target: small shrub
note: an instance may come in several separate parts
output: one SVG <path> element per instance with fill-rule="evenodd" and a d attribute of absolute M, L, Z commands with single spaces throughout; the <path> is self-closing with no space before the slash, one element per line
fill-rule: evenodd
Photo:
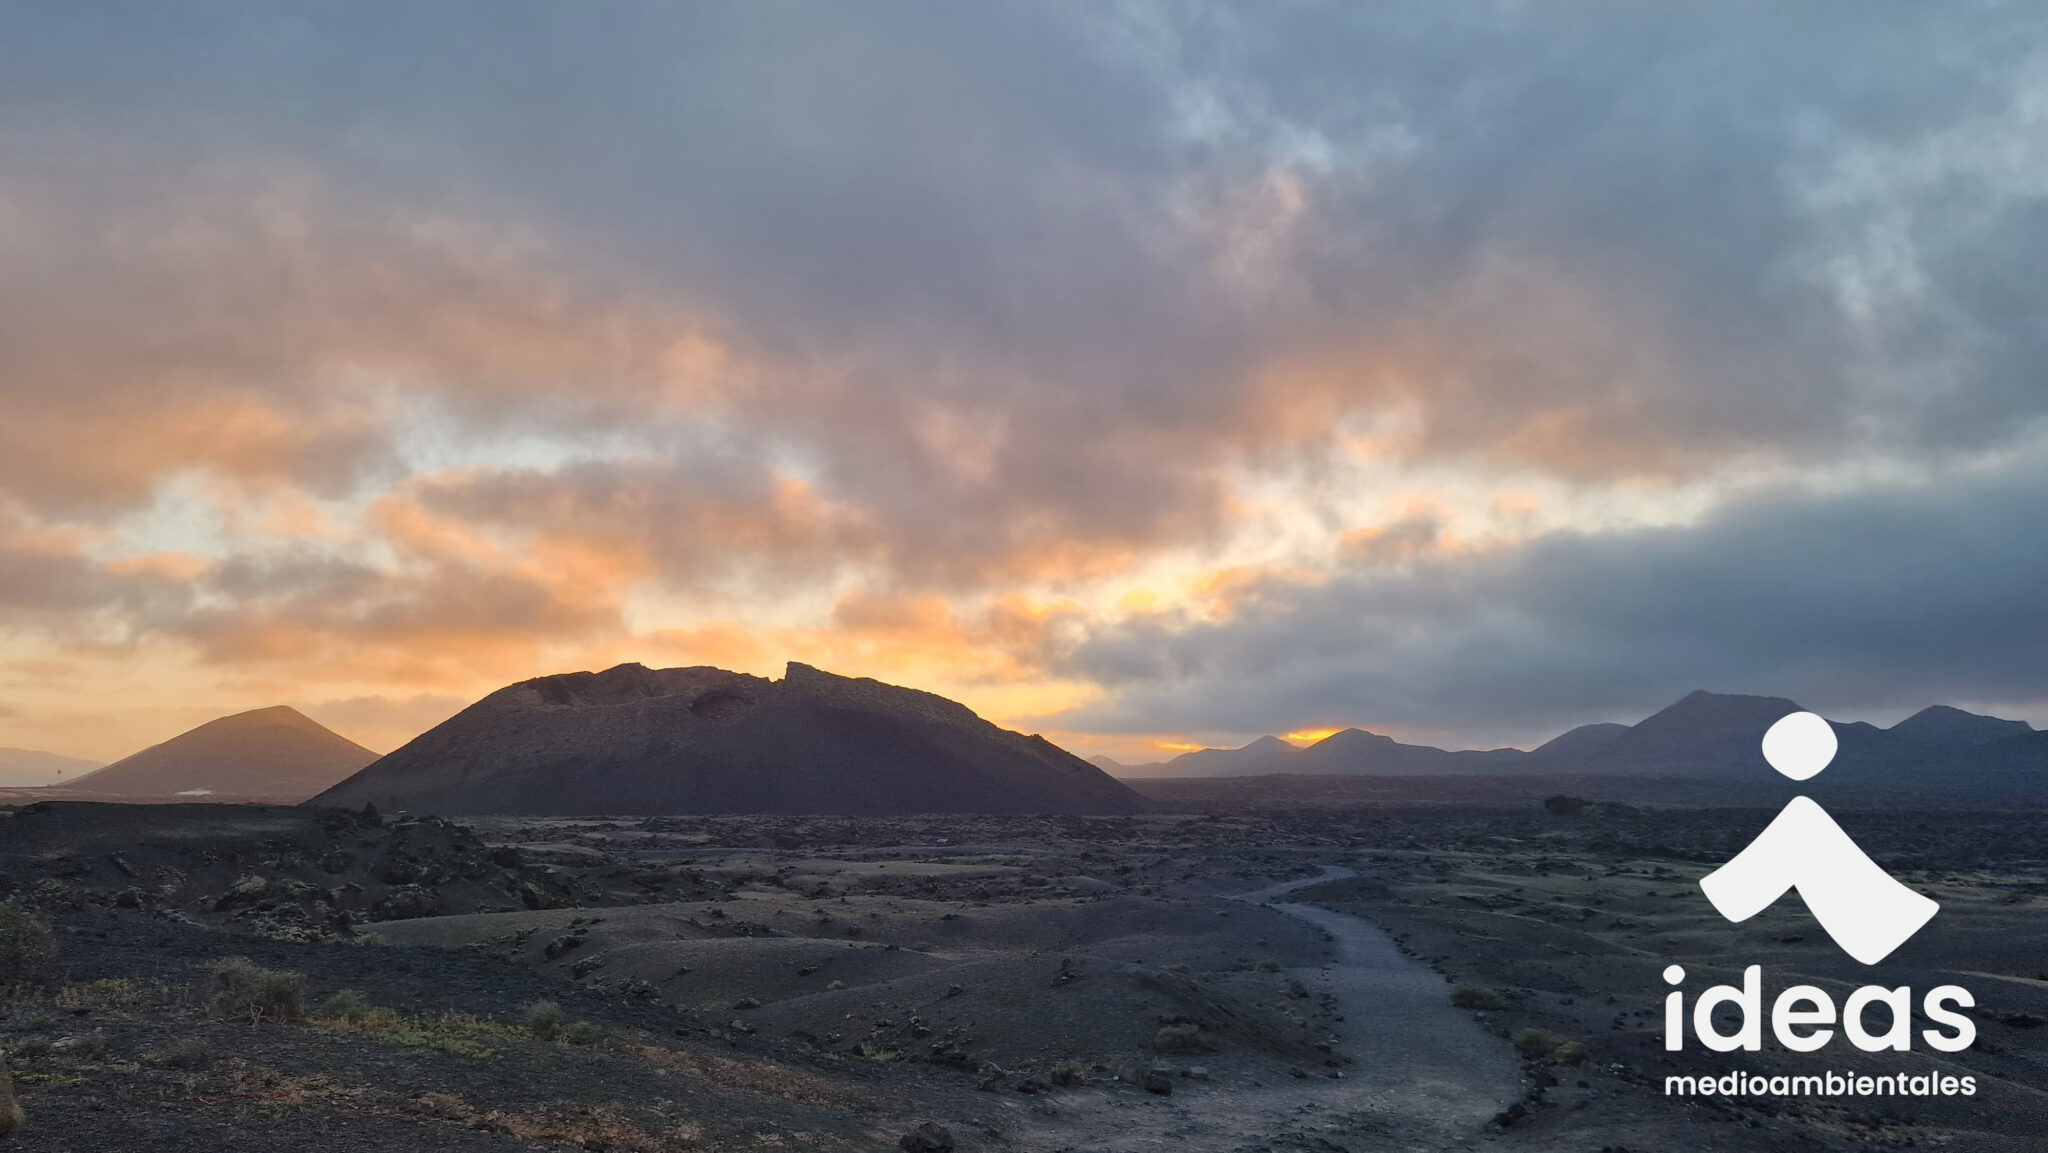
<path fill-rule="evenodd" d="M 1550 1058 L 1558 1064 L 1576 1066 L 1584 1064 L 1590 1056 L 1587 1046 L 1578 1041 L 1567 1041 L 1555 1047 Z"/>
<path fill-rule="evenodd" d="M 205 1066 L 213 1059 L 210 1048 L 204 1039 L 199 1037 L 186 1037 L 175 1041 L 165 1048 L 150 1055 L 148 1059 L 153 1064 L 183 1069 L 197 1069 Z"/>
<path fill-rule="evenodd" d="M 569 1023 L 561 1029 L 561 1039 L 567 1044 L 581 1046 L 591 1046 L 599 1044 L 605 1039 L 604 1029 L 588 1021 L 577 1020 Z"/>
<path fill-rule="evenodd" d="M 1493 1010 L 1502 1008 L 1505 1003 L 1500 994 L 1492 989 L 1480 986 L 1468 985 L 1456 985 L 1450 993 L 1450 1003 L 1455 1007 L 1476 1010 Z"/>
<path fill-rule="evenodd" d="M 125 978 L 104 978 L 81 984 L 67 985 L 57 991 L 55 1002 L 58 1008 L 71 1010 L 116 1009 L 129 1008 L 142 1004 L 152 996 L 161 994 L 162 990 L 144 985 L 134 980 Z"/>
<path fill-rule="evenodd" d="M 432 1048 L 438 1051 L 474 1060 L 490 1060 L 498 1057 L 498 1051 L 476 1042 L 461 1038 L 431 1036 L 424 1043 L 426 1047 Z"/>
<path fill-rule="evenodd" d="M 1153 1047 L 1160 1052 L 1195 1053 L 1204 1051 L 1207 1047 L 1198 1025 L 1183 1023 L 1165 1026 L 1159 1029 L 1154 1038 Z"/>
<path fill-rule="evenodd" d="M 211 1007 L 214 1015 L 225 1020 L 247 1020 L 253 1024 L 264 1022 L 295 1022 L 303 1019 L 304 973 L 263 969 L 244 957 L 229 957 L 213 963 L 214 985 Z"/>
<path fill-rule="evenodd" d="M 1519 1029 L 1512 1035 L 1511 1042 L 1519 1054 L 1528 1059 L 1536 1059 L 1549 1056 L 1566 1043 L 1567 1039 L 1547 1030 L 1532 1028 Z"/>
<path fill-rule="evenodd" d="M 1266 960 L 1258 963 L 1256 967 L 1257 971 L 1270 973 L 1280 971 L 1281 967 L 1277 961 L 1270 960 Z"/>
<path fill-rule="evenodd" d="M 543 1040 L 554 1040 L 562 1031 L 567 1021 L 566 1015 L 560 1006 L 553 1001 L 543 1000 L 531 1004 L 526 1008 L 523 1019 L 526 1028 L 536 1037 Z"/>
<path fill-rule="evenodd" d="M 1085 1085 L 1087 1080 L 1088 1068 L 1082 1064 L 1068 1062 L 1056 1065 L 1051 1071 L 1050 1078 L 1052 1085 L 1060 1087 L 1075 1087 Z"/>
<path fill-rule="evenodd" d="M 48 1053 L 53 1045 L 52 1039 L 46 1036 L 32 1034 L 14 1038 L 9 1047 L 8 1054 L 15 1058 L 30 1058 L 39 1057 Z"/>
<path fill-rule="evenodd" d="M 0 904 L 0 985 L 11 984 L 42 985 L 54 983 L 58 977 L 58 946 L 48 922 L 31 910 L 10 902 Z"/>
<path fill-rule="evenodd" d="M 353 1023 L 359 1022 L 376 1010 L 364 995 L 354 989 L 343 989 L 330 996 L 315 1012 L 316 1016 L 341 1020 Z"/>

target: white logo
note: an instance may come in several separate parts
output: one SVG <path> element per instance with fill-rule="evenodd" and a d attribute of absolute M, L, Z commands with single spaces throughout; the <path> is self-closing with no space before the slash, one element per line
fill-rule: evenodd
<path fill-rule="evenodd" d="M 1872 861 L 1816 802 L 1801 795 L 1792 800 L 1755 840 L 1727 864 L 1701 880 L 1700 886 L 1714 907 L 1732 923 L 1747 920 L 1778 900 L 1787 890 L 1796 889 L 1820 925 L 1845 952 L 1866 965 L 1876 964 L 1910 938 L 1940 910 L 1937 902 L 1903 886 Z M 1795 712 L 1777 721 L 1762 738 L 1762 752 L 1773 768 L 1794 781 L 1807 780 L 1829 766 L 1838 747 L 1830 724 L 1812 712 Z"/>

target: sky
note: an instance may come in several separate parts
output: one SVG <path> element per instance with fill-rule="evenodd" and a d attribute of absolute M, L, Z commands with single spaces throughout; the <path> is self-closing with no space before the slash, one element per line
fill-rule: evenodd
<path fill-rule="evenodd" d="M 111 759 L 220 714 L 284 702 L 383 752 L 510 681 L 631 661 L 779 673 L 789 659 L 953 695 L 997 722 L 1128 761 L 1354 725 L 1452 747 L 1534 744 L 1578 722 L 1638 719 L 1693 689 L 1785 695 L 1836 717 L 1891 721 L 1936 701 L 2048 722 L 2048 27 L 2024 4 L 1336 3 L 188 3 L 0 7 L 0 744 Z"/>

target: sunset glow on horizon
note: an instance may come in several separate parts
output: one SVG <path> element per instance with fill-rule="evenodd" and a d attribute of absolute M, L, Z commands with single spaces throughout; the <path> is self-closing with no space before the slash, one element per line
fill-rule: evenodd
<path fill-rule="evenodd" d="M 1296 744 L 1311 744 L 1319 742 L 1343 730 L 1339 728 L 1325 727 L 1290 732 L 1283 735 L 1283 739 Z"/>
<path fill-rule="evenodd" d="M 1785 695 L 1835 716 L 1891 719 L 1938 702 L 2048 722 L 2038 576 L 2048 569 L 2048 391 L 2039 382 L 2048 162 L 2039 56 L 2001 51 L 2021 14 L 1923 15 L 1823 31 L 1793 13 L 1695 8 L 1593 60 L 1567 51 L 1574 22 L 1540 9 L 1300 8 L 1256 30 L 1174 8 L 1066 6 L 809 9 L 795 22 L 759 5 L 497 12 L 455 2 L 378 20 L 355 8 L 194 10 L 173 52 L 119 12 L 36 6 L 0 14 L 0 147 L 19 162 L 0 172 L 0 744 L 111 760 L 221 714 L 283 703 L 384 752 L 511 681 L 617 664 L 712 665 L 778 678 L 788 660 L 933 691 L 1078 752 L 1138 761 L 1275 734 L 1300 746 L 1353 726 L 1454 747 L 1530 746 L 1583 721 L 1636 719 L 1696 688 Z M 1676 91 L 1668 77 L 1741 73 L 1753 83 Z M 1870 98 L 1876 77 L 1912 100 Z"/>

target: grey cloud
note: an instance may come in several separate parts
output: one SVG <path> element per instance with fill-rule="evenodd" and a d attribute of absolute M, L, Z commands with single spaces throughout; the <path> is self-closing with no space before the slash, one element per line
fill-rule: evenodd
<path fill-rule="evenodd" d="M 1586 720 L 1638 718 L 1695 688 L 1789 696 L 1820 710 L 1885 711 L 1955 700 L 2048 703 L 2048 620 L 2038 611 L 2042 574 L 2048 571 L 2048 465 L 2037 459 L 2025 466 L 1937 486 L 1885 486 L 1851 494 L 1777 494 L 1724 509 L 1701 525 L 1596 534 L 1554 533 L 1477 557 L 1434 557 L 1397 569 L 1362 567 L 1321 586 L 1275 578 L 1243 590 L 1232 618 L 1218 624 L 1167 615 L 1102 627 L 1066 654 L 1063 670 L 1107 685 L 1111 703 L 1057 719 L 1066 730 L 1263 732 L 1334 723 L 1399 726 L 1452 739 L 1539 739 Z"/>
<path fill-rule="evenodd" d="M 87 517 L 145 500 L 159 477 L 226 452 L 199 432 L 120 442 L 187 397 L 225 395 L 311 437 L 254 438 L 240 457 L 247 472 L 338 492 L 391 463 L 391 428 L 334 382 L 336 366 L 399 367 L 474 430 L 618 431 L 651 457 L 484 477 L 436 494 L 451 515 L 583 519 L 588 530 L 644 540 L 679 579 L 701 564 L 674 526 L 715 514 L 771 528 L 732 539 L 734 552 L 873 564 L 898 586 L 975 590 L 1228 534 L 1228 468 L 1313 459 L 1343 416 L 1415 404 L 1424 456 L 1530 465 L 1580 485 L 1713 474 L 1761 456 L 1804 469 L 1855 459 L 1950 463 L 1996 456 L 2041 419 L 2044 158 L 2030 104 L 2048 31 L 2022 6 L 1426 4 L 1382 5 L 657 5 L 15 6 L 0 13 L 0 147 L 28 160 L 0 176 L 0 235 L 38 260 L 1 295 L 0 393 L 31 416 L 0 489 L 38 507 Z M 1820 516 L 1804 499 L 1727 510 L 1697 529 L 1546 540 L 1500 556 L 1271 593 L 1226 630 L 1137 626 L 1100 635 L 1072 659 L 1124 693 L 1108 725 L 1209 710 L 1263 730 L 1277 712 L 1369 703 L 1417 723 L 1451 723 L 1430 701 L 1495 698 L 1532 726 L 1605 700 L 1632 707 L 1721 675 L 1752 681 L 1765 654 L 1794 681 L 1807 660 L 1872 698 L 1946 684 L 2018 690 L 2025 667 L 1960 658 L 2022 594 L 2014 566 L 1969 597 L 1938 558 L 1798 571 L 1757 552 L 1770 524 Z M 430 610 L 563 629 L 616 627 L 616 605 L 563 607 L 515 581 L 469 609 L 430 581 L 396 604 L 355 592 L 350 570 L 299 576 L 228 568 L 220 586 L 251 609 L 396 628 Z M 660 348 L 697 326 L 733 347 L 742 366 L 704 398 L 700 422 L 652 413 Z M 1813 638 L 1872 660 L 1782 654 L 1738 612 L 1760 566 L 1798 595 Z M 764 517 L 770 459 L 794 462 L 840 519 L 793 534 Z M 1876 529 L 1964 490 L 1844 497 L 1828 513 Z M 1268 678 L 1268 698 L 1162 690 L 1234 667 Z M 1849 635 L 1888 611 L 1907 622 L 1883 645 Z M 219 233 L 221 260 L 179 256 L 205 226 Z M 1958 511 L 1924 526 L 1945 541 L 1973 522 Z M 1814 580 L 1878 581 L 1848 597 L 1814 590 Z M 56 449 L 107 443 L 142 447 L 66 458 Z M 1575 588 L 1604 588 L 1605 627 Z M 1852 542 L 1813 521 L 1836 557 Z M 303 219 L 262 215 L 282 195 Z"/>
<path fill-rule="evenodd" d="M 1341 347 L 1320 387 L 1333 412 L 1419 401 L 1432 450 L 1520 457 L 1579 480 L 1713 468 L 1729 452 L 1807 458 L 1877 442 L 1901 452 L 1979 449 L 2040 408 L 2041 392 L 2019 384 L 2036 351 L 2018 318 L 2039 312 L 2029 247 L 2040 234 L 2007 174 L 1967 170 L 1905 190 L 1927 296 L 1893 321 L 1900 340 L 1946 340 L 1952 385 L 1939 397 L 1874 382 L 1861 337 L 1847 330 L 1827 272 L 1876 242 L 1797 191 L 1851 147 L 1909 148 L 1960 123 L 2012 121 L 2039 34 L 2013 9 L 1720 6 L 1656 10 L 1615 3 L 1554 10 L 1494 5 L 1094 6 L 904 4 L 850 11 L 761 4 L 614 7 L 601 19 L 551 6 L 162 9 L 16 12 L 8 123 L 127 140 L 172 141 L 247 164 L 287 156 L 354 199 L 394 198 L 528 221 L 569 252 L 577 275 L 618 275 L 715 313 L 776 368 L 744 417 L 800 444 L 843 496 L 901 524 L 1039 522 L 1065 532 L 1177 537 L 1215 530 L 1213 469 L 1273 447 L 1259 367 L 1308 349 Z M 1301 180 L 1300 220 L 1277 244 L 1275 279 L 1254 292 L 1218 281 L 1224 236 L 1179 214 L 1252 196 L 1276 163 Z M 947 463 L 904 432 L 935 405 L 1004 424 L 986 484 L 947 483 Z M 1393 349 L 1412 380 L 1371 371 Z"/>

